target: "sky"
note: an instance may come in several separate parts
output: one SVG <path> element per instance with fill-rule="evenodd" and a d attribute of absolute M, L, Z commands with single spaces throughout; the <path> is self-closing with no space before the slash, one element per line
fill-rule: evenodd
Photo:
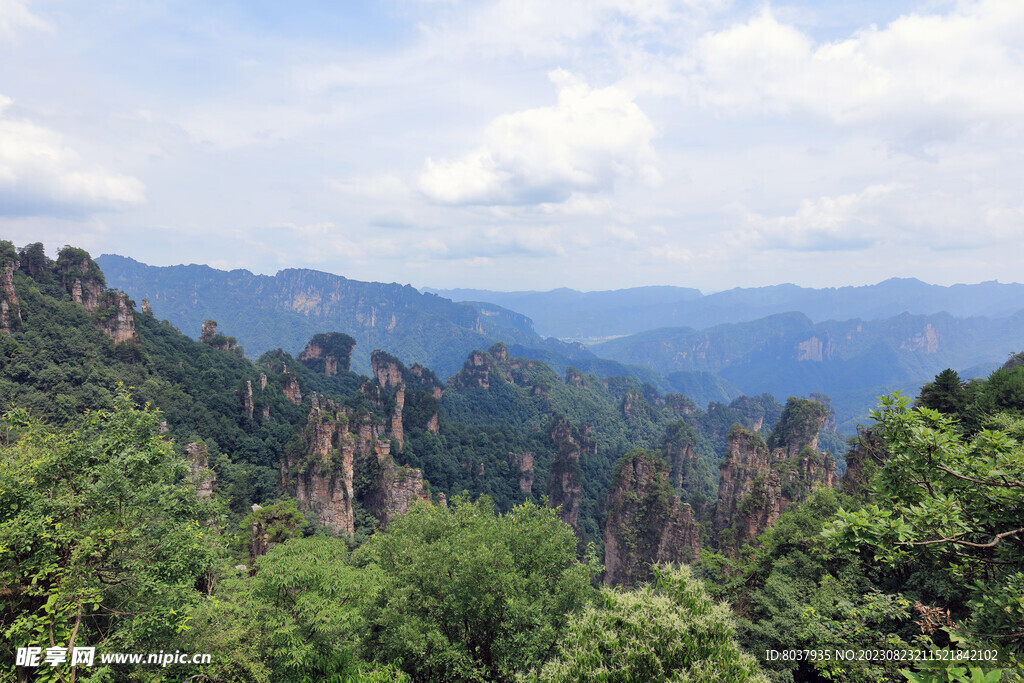
<path fill-rule="evenodd" d="M 314 268 L 361 280 L 504 290 L 611 289 L 647 285 L 679 285 L 709 291 L 789 282 L 816 287 L 868 284 L 896 276 L 941 283 L 1024 280 L 1024 2 L 1017 0 L 938 1 L 548 0 L 397 0 L 329 2 L 0 0 L 0 237 L 21 245 L 42 240 L 52 256 L 64 243 L 157 265 L 192 263 L 271 274 L 290 267 Z"/>

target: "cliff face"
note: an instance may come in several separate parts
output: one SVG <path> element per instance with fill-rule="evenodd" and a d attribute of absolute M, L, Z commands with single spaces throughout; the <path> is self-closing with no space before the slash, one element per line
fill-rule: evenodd
<path fill-rule="evenodd" d="M 528 451 L 519 454 L 509 453 L 509 462 L 520 471 L 519 486 L 520 492 L 529 495 L 532 491 L 534 479 L 534 461 L 535 453 Z"/>
<path fill-rule="evenodd" d="M 138 340 L 132 307 L 126 294 L 118 291 L 106 291 L 99 297 L 100 305 L 95 309 L 100 318 L 98 327 L 116 343 Z"/>
<path fill-rule="evenodd" d="M 288 372 L 285 366 L 282 376 L 282 390 L 284 394 L 293 404 L 298 405 L 302 404 L 302 392 L 297 377 L 294 373 Z"/>
<path fill-rule="evenodd" d="M 315 372 L 329 376 L 337 375 L 339 368 L 343 371 L 350 371 L 351 354 L 356 342 L 352 337 L 338 332 L 327 333 L 314 335 L 298 358 L 304 365 Z"/>
<path fill-rule="evenodd" d="M 100 297 L 105 288 L 105 283 L 102 273 L 96 263 L 81 249 L 65 248 L 57 258 L 57 268 L 64 291 L 70 294 L 74 302 L 81 304 L 90 312 L 94 312 L 100 303 Z"/>
<path fill-rule="evenodd" d="M 203 443 L 193 442 L 186 445 L 186 458 L 189 463 L 191 471 L 189 476 L 190 480 L 197 488 L 197 495 L 200 499 L 212 496 L 217 479 L 214 471 L 209 467 L 207 446 Z"/>
<path fill-rule="evenodd" d="M 390 452 L 390 436 L 402 443 L 401 406 L 404 402 L 404 389 L 400 384 L 395 394 L 396 410 L 389 421 L 378 422 L 368 413 L 356 414 L 349 408 L 312 394 L 310 411 L 303 439 L 304 447 L 301 452 L 286 458 L 282 465 L 282 483 L 292 490 L 301 510 L 315 513 L 321 524 L 351 536 L 355 529 L 354 506 L 358 499 L 385 527 L 396 515 L 405 513 L 415 500 L 430 500 L 421 471 L 396 464 Z M 362 388 L 372 402 L 383 405 L 384 387 L 374 384 Z M 364 481 L 364 488 L 357 490 L 355 481 Z"/>
<path fill-rule="evenodd" d="M 560 518 L 575 529 L 579 535 L 578 516 L 582 493 L 582 472 L 580 466 L 580 456 L 582 451 L 591 445 L 578 430 L 574 429 L 566 418 L 553 418 L 550 428 L 550 435 L 555 446 L 555 452 L 552 460 L 551 475 L 548 486 L 548 504 L 552 507 L 561 507 Z"/>
<path fill-rule="evenodd" d="M 660 562 L 690 562 L 696 558 L 700 550 L 699 531 L 690 506 L 682 502 L 667 481 L 668 469 L 665 463 L 644 451 L 634 451 L 620 461 L 608 500 L 608 516 L 604 533 L 605 553 L 605 570 L 604 583 L 608 585 L 631 585 L 651 578 L 650 564 Z"/>
<path fill-rule="evenodd" d="M 13 274 L 19 265 L 17 261 L 9 261 L 0 266 L 0 331 L 10 333 L 20 330 L 22 326 L 22 321 L 19 304 L 13 281 Z"/>
<path fill-rule="evenodd" d="M 791 504 L 805 499 L 816 486 L 834 486 L 836 482 L 834 459 L 817 451 L 817 434 L 827 417 L 827 409 L 818 402 L 791 398 L 767 444 L 758 434 L 736 424 L 729 435 L 729 452 L 722 466 L 713 526 L 721 548 L 727 552 L 735 552 L 745 543 L 753 542 L 760 533 L 775 523 L 783 511 Z"/>

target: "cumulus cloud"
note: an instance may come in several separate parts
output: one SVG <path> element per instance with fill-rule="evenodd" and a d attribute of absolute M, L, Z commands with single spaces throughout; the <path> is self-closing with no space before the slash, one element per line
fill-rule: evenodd
<path fill-rule="evenodd" d="M 64 144 L 58 133 L 28 121 L 8 116 L 12 101 L 0 95 L 0 216 L 65 215 L 86 214 L 96 210 L 115 209 L 142 202 L 144 198 L 144 186 L 138 179 L 91 165 L 82 160 L 77 152 Z"/>
<path fill-rule="evenodd" d="M 457 159 L 427 160 L 419 179 L 419 189 L 432 201 L 447 204 L 530 204 L 563 202 L 577 192 L 610 191 L 618 180 L 633 179 L 653 184 L 659 180 L 652 144 L 655 127 L 626 90 L 613 86 L 594 90 L 564 70 L 555 70 L 549 75 L 558 88 L 558 103 L 554 106 L 531 109 L 498 117 L 486 128 L 481 145 Z"/>
<path fill-rule="evenodd" d="M 877 124 L 932 129 L 942 134 L 986 121 L 1014 121 L 1024 114 L 1024 55 L 1018 47 L 1024 42 L 1024 4 L 1016 0 L 987 0 L 962 4 L 946 15 L 907 14 L 881 28 L 869 26 L 843 41 L 818 43 L 797 28 L 779 22 L 768 8 L 745 23 L 704 36 L 697 47 L 698 73 L 704 103 L 723 110 L 786 114 L 800 110 L 824 116 L 840 124 Z"/>
<path fill-rule="evenodd" d="M 776 249 L 800 251 L 841 251 L 867 248 L 876 243 L 884 231 L 892 229 L 891 217 L 884 209 L 884 200 L 901 187 L 896 184 L 870 186 L 861 192 L 831 197 L 826 196 L 811 200 L 806 198 L 792 215 L 768 217 L 752 212 L 743 212 L 744 227 L 729 235 L 728 242 L 751 249 Z"/>

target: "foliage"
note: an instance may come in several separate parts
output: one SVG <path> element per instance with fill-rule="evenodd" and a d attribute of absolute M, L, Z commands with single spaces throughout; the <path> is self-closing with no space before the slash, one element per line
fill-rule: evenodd
<path fill-rule="evenodd" d="M 599 601 L 571 619 L 567 635 L 559 642 L 556 658 L 544 665 L 531 679 L 542 681 L 745 681 L 767 681 L 752 658 L 741 651 L 734 639 L 734 629 L 727 604 L 713 602 L 687 566 L 655 566 L 655 581 L 632 591 L 602 588 Z"/>
<path fill-rule="evenodd" d="M 526 502 L 495 518 L 490 500 L 484 496 L 474 503 L 456 496 L 448 508 L 418 504 L 359 549 L 367 566 L 376 566 L 381 573 L 380 589 L 363 614 L 369 626 L 363 645 L 366 655 L 380 661 L 401 662 L 400 667 L 417 678 L 431 680 L 510 680 L 516 671 L 543 664 L 562 634 L 567 615 L 582 608 L 592 595 L 590 580 L 600 569 L 592 555 L 581 562 L 576 557 L 576 540 L 571 529 L 560 521 L 553 510 Z"/>
<path fill-rule="evenodd" d="M 203 521 L 218 513 L 213 503 L 198 501 L 195 489 L 184 479 L 189 468 L 168 439 L 159 434 L 160 414 L 145 408 L 136 408 L 126 390 L 115 394 L 113 410 L 89 413 L 71 427 L 58 431 L 39 423 L 21 409 L 8 414 L 3 425 L 6 442 L 0 454 L 0 579 L 2 604 L 3 670 L 12 671 L 15 647 L 85 644 L 117 650 L 160 650 L 187 626 L 186 607 L 198 598 L 193 588 L 213 563 L 212 531 Z"/>
<path fill-rule="evenodd" d="M 1001 430 L 983 430 L 972 436 L 962 436 L 948 416 L 925 406 L 911 411 L 907 398 L 895 395 L 883 398 L 880 410 L 873 414 L 888 455 L 871 484 L 871 502 L 858 510 L 839 510 L 837 520 L 826 532 L 831 543 L 840 549 L 870 548 L 876 562 L 895 568 L 908 565 L 925 566 L 946 577 L 951 587 L 947 599 L 956 619 L 964 618 L 963 634 L 994 641 L 1018 653 L 1024 652 L 1024 600 L 1021 596 L 1024 547 L 1019 540 L 1024 532 L 1019 511 L 1024 507 L 1024 452 L 1016 438 Z"/>

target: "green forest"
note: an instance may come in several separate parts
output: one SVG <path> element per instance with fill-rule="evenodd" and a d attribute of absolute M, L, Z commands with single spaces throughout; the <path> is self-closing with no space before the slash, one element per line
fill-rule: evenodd
<path fill-rule="evenodd" d="M 228 329 L 193 340 L 107 284 L 98 264 L 82 249 L 67 246 L 51 261 L 39 244 L 0 243 L 0 677 L 13 681 L 893 681 L 1013 681 L 1024 677 L 1024 353 L 983 379 L 968 379 L 947 368 L 913 395 L 887 395 L 852 439 L 839 435 L 829 396 L 744 396 L 706 406 L 633 377 L 598 377 L 570 366 L 561 374 L 540 360 L 515 356 L 504 342 L 474 351 L 446 382 L 430 369 L 358 343 L 338 330 L 315 329 L 300 355 L 277 349 L 247 359 Z M 101 658 L 112 653 L 210 654 L 209 662 L 127 663 Z M 95 648 L 95 661 L 71 665 L 74 649 Z M 372 377 L 352 372 L 352 357 L 369 360 Z"/>

